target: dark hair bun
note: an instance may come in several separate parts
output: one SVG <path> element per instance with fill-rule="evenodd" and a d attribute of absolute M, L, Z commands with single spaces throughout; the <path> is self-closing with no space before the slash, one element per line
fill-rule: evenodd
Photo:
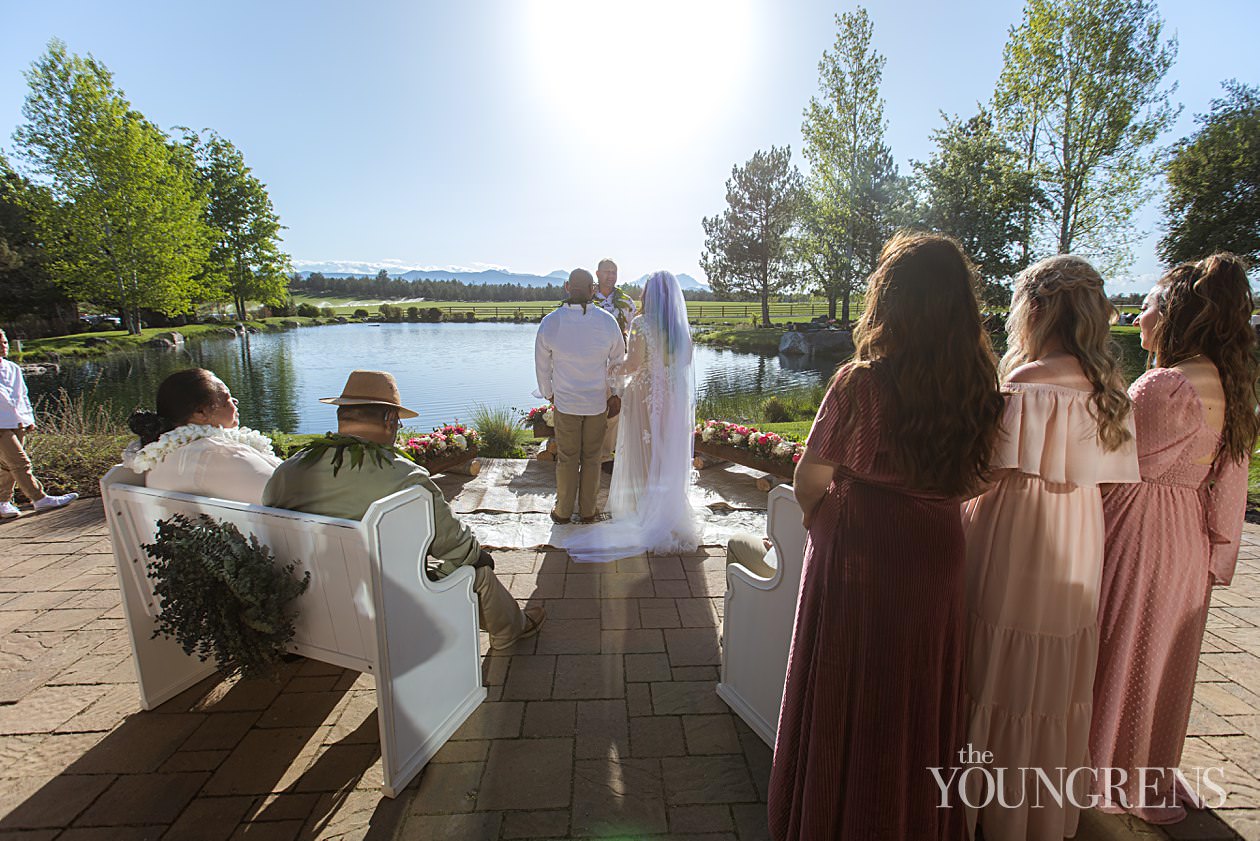
<path fill-rule="evenodd" d="M 163 432 L 163 423 L 161 417 L 155 412 L 144 410 L 135 410 L 128 420 L 128 426 L 131 431 L 140 437 L 143 444 L 154 442 Z"/>

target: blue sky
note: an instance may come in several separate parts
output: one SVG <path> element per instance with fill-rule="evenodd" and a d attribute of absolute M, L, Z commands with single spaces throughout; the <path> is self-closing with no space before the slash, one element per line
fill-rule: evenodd
<path fill-rule="evenodd" d="M 763 147 L 790 144 L 799 165 L 801 111 L 817 87 L 817 62 L 834 37 L 834 16 L 854 3 L 768 0 L 497 0 L 343 3 L 319 2 L 112 3 L 43 1 L 7 4 L 0 36 L 0 146 L 10 153 L 26 87 L 22 73 L 54 36 L 106 63 L 135 106 L 160 126 L 212 127 L 237 144 L 268 187 L 285 225 L 286 248 L 297 264 L 350 262 L 360 266 L 505 268 L 542 274 L 614 257 L 626 279 L 660 267 L 700 277 L 701 217 L 722 211 L 729 169 Z M 869 4 L 877 49 L 887 57 L 884 84 L 889 142 L 902 169 L 932 153 L 930 132 L 941 125 L 940 111 L 968 114 L 991 94 L 1008 28 L 1018 21 L 1023 4 L 1014 0 L 889 0 Z M 1260 59 L 1251 43 L 1260 24 L 1260 5 L 1252 0 L 1162 0 L 1160 11 L 1181 45 L 1171 76 L 1185 110 L 1167 140 L 1185 135 L 1227 78 L 1260 83 Z M 1160 216 L 1154 203 L 1138 219 L 1153 235 L 1139 244 L 1131 271 L 1139 285 L 1159 268 L 1154 251 Z"/>

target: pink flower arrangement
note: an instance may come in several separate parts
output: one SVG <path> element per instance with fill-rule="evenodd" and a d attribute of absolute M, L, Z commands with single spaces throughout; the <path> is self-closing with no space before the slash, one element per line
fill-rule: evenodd
<path fill-rule="evenodd" d="M 438 457 L 477 448 L 481 442 L 479 432 L 461 424 L 456 423 L 445 425 L 429 433 L 412 436 L 401 445 L 403 452 L 410 458 L 420 464 Z"/>
<path fill-rule="evenodd" d="M 704 442 L 713 442 L 750 451 L 756 457 L 768 460 L 798 462 L 804 450 L 804 445 L 785 438 L 773 432 L 764 432 L 753 427 L 711 419 L 698 424 L 695 430 L 696 435 Z"/>
<path fill-rule="evenodd" d="M 554 405 L 550 404 L 531 409 L 524 413 L 525 419 L 528 424 L 543 423 L 549 426 L 554 426 Z"/>

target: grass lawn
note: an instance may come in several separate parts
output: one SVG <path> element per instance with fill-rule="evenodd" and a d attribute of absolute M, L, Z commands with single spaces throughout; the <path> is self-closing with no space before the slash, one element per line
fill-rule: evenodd
<path fill-rule="evenodd" d="M 118 351 L 138 348 L 155 337 L 169 332 L 178 332 L 186 338 L 202 337 L 231 329 L 229 324 L 194 324 L 182 326 L 159 328 L 144 328 L 139 335 L 133 335 L 124 330 L 82 333 L 65 336 L 23 341 L 20 356 L 15 346 L 11 355 L 18 362 L 49 358 L 48 354 L 56 354 L 61 357 L 86 357 L 99 356 Z M 277 317 L 244 323 L 260 330 L 277 330 L 286 329 L 284 322 L 291 322 L 303 327 L 320 323 L 317 319 L 296 317 Z M 95 340 L 104 340 L 101 344 Z"/>
<path fill-rule="evenodd" d="M 749 326 L 742 327 L 722 327 L 697 333 L 694 340 L 700 343 L 746 352 L 777 353 L 780 341 L 785 331 L 783 328 L 756 328 Z"/>

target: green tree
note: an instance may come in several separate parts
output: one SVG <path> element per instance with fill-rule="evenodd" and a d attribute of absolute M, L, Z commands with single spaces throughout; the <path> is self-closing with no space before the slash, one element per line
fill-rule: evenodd
<path fill-rule="evenodd" d="M 46 322 L 33 327 L 65 332 L 78 313 L 73 303 L 52 281 L 47 270 L 47 259 L 40 234 L 35 225 L 31 208 L 48 201 L 47 194 L 15 171 L 4 156 L 0 153 L 0 321 L 15 322 L 20 319 L 35 318 Z"/>
<path fill-rule="evenodd" d="M 809 209 L 796 250 L 816 290 L 827 298 L 832 318 L 839 298 L 844 321 L 850 317 L 850 300 L 876 265 L 883 243 L 899 224 L 905 189 L 885 140 L 884 102 L 879 92 L 885 60 L 872 46 L 873 26 L 865 9 L 859 7 L 855 12 L 836 15 L 837 33 L 832 50 L 825 52 L 819 64 L 819 96 L 812 97 L 803 117 L 804 154 L 811 166 L 808 177 Z"/>
<path fill-rule="evenodd" d="M 1020 156 L 994 128 L 991 114 L 983 107 L 978 114 L 966 120 L 946 117 L 946 127 L 932 132 L 937 148 L 927 163 L 914 163 L 921 200 L 921 222 L 928 228 L 955 236 L 980 270 L 982 298 L 988 304 L 1000 307 L 1010 303 L 1009 279 L 1029 264 L 1030 254 L 1025 247 L 1031 234 L 1029 209 L 1040 210 L 1045 201 Z"/>
<path fill-rule="evenodd" d="M 801 176 L 790 161 L 790 147 L 779 148 L 772 146 L 768 152 L 758 151 L 743 167 L 736 165 L 726 183 L 727 208 L 721 215 L 704 218 L 702 222 L 706 237 L 701 263 L 718 298 L 753 297 L 761 301 L 763 325 L 769 326 L 769 297 L 795 282 L 789 233 L 797 222 L 803 191 Z"/>
<path fill-rule="evenodd" d="M 1027 0 L 1022 23 L 1011 29 L 994 98 L 997 116 L 1047 199 L 1046 212 L 1028 215 L 1057 252 L 1084 251 L 1114 269 L 1129 263 L 1134 211 L 1151 196 L 1150 177 L 1159 168 L 1161 152 L 1154 144 L 1160 132 L 1170 126 L 1177 112 L 1169 102 L 1171 91 L 1160 86 L 1177 53 L 1176 40 L 1163 38 L 1163 23 L 1152 0 Z"/>
<path fill-rule="evenodd" d="M 206 131 L 201 135 L 185 130 L 185 142 L 194 157 L 206 199 L 206 221 L 215 234 L 206 271 L 211 284 L 232 300 L 239 320 L 246 318 L 246 303 L 252 300 L 268 305 L 283 305 L 287 290 L 291 258 L 280 249 L 281 225 L 264 183 L 254 175 L 236 146 L 213 131 Z"/>
<path fill-rule="evenodd" d="M 69 54 L 64 43 L 55 40 L 25 75 L 30 88 L 22 110 L 26 121 L 14 132 L 19 152 L 44 181 L 52 200 L 34 207 L 36 221 L 45 233 L 51 274 L 70 296 L 117 308 L 130 332 L 138 332 L 141 307 L 172 314 L 188 311 L 199 286 L 192 279 L 201 272 L 209 250 L 209 235 L 202 219 L 203 204 L 181 153 L 164 133 L 138 113 L 114 86 L 111 72 L 93 58 Z"/>
<path fill-rule="evenodd" d="M 1199 258 L 1222 249 L 1260 261 L 1260 87 L 1248 86 L 1233 80 L 1224 83 L 1227 97 L 1212 101 L 1210 113 L 1195 117 L 1200 130 L 1176 144 L 1167 175 L 1169 188 L 1166 198 L 1165 215 L 1168 231 L 1159 244 L 1160 256 L 1170 264 Z"/>

